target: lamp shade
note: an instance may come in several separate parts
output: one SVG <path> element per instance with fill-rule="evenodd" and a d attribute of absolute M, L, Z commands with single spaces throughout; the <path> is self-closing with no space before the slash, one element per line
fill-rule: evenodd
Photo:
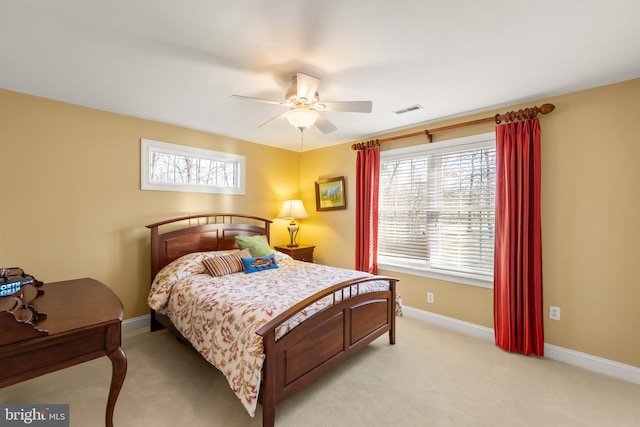
<path fill-rule="evenodd" d="M 304 109 L 296 108 L 286 113 L 286 117 L 289 123 L 296 128 L 302 131 L 305 130 L 314 125 L 319 115 L 317 111 L 308 109 Z"/>
<path fill-rule="evenodd" d="M 283 205 L 282 209 L 277 218 L 301 219 L 305 218 L 309 218 L 309 215 L 305 209 L 301 200 L 286 200 Z"/>

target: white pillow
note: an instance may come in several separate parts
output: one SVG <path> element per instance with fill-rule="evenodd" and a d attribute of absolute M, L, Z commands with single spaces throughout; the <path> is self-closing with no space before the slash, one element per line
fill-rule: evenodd
<path fill-rule="evenodd" d="M 191 253 L 183 256 L 175 260 L 164 267 L 157 273 L 153 281 L 148 298 L 148 303 L 151 308 L 157 310 L 161 308 L 167 303 L 172 287 L 179 281 L 189 276 L 207 273 L 203 260 L 209 258 L 227 255 L 238 250 L 236 248 L 231 250 L 201 252 Z"/>

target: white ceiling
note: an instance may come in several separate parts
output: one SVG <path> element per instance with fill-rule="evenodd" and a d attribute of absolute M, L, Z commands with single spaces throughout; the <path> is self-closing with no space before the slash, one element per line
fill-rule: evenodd
<path fill-rule="evenodd" d="M 339 129 L 324 136 L 315 126 L 304 133 L 304 150 L 361 139 L 387 131 L 472 112 L 640 77 L 640 0 L 548 0 L 526 1 L 482 0 L 123 0 L 0 0 L 0 87 L 6 89 L 206 131 L 235 138 L 300 151 L 300 132 L 283 120 L 259 129 L 261 124 L 287 110 L 282 106 L 233 100 L 231 94 L 282 100 L 294 73 L 303 72 L 320 78 L 319 99 L 326 101 L 373 101 L 372 114 L 327 112 L 322 114 Z M 424 109 L 401 115 L 392 112 L 419 103 Z"/>

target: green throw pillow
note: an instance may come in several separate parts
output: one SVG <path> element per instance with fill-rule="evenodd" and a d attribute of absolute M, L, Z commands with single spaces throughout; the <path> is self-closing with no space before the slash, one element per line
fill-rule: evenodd
<path fill-rule="evenodd" d="M 263 235 L 259 235 L 255 236 L 236 236 L 236 241 L 240 249 L 249 249 L 253 257 L 263 257 L 269 255 L 273 253 L 273 249 L 269 245 L 267 238 Z"/>

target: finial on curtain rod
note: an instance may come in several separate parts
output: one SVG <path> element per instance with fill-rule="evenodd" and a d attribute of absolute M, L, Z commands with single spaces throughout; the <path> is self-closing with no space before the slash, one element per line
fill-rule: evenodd
<path fill-rule="evenodd" d="M 556 107 L 552 104 L 544 104 L 540 107 L 535 106 L 529 108 L 521 109 L 517 111 L 511 111 L 501 115 L 496 113 L 495 118 L 495 123 L 499 125 L 503 119 L 507 123 L 519 120 L 526 120 L 536 118 L 538 113 L 547 114 L 553 111 Z"/>
<path fill-rule="evenodd" d="M 381 146 L 378 139 L 375 140 L 370 140 L 365 142 L 353 144 L 352 147 L 355 150 L 365 150 Z"/>

